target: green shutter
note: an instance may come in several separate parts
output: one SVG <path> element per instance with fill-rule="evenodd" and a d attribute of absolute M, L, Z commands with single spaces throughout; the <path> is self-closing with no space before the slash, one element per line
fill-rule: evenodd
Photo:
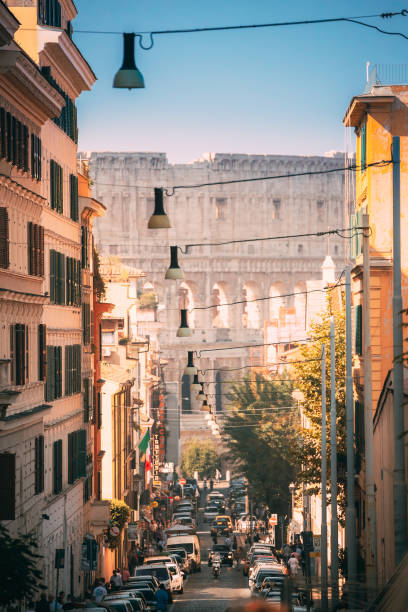
<path fill-rule="evenodd" d="M 70 433 L 69 435 L 68 433 L 68 483 L 71 484 L 73 483 L 75 479 L 74 472 L 74 433 Z"/>
<path fill-rule="evenodd" d="M 38 380 L 42 381 L 46 380 L 47 361 L 46 346 L 46 324 L 39 324 L 38 329 Z"/>
<path fill-rule="evenodd" d="M 366 140 L 367 136 L 366 131 L 366 122 L 361 125 L 360 132 L 360 153 L 361 165 L 362 171 L 365 171 L 367 162 L 366 157 L 367 146 Z"/>
<path fill-rule="evenodd" d="M 56 358 L 56 361 L 57 365 L 56 374 L 57 397 L 62 397 L 62 348 L 63 347 L 60 346 L 56 347 L 57 360 Z"/>
<path fill-rule="evenodd" d="M 84 386 L 83 393 L 83 419 L 85 423 L 89 422 L 90 412 L 89 408 L 90 388 L 90 380 L 86 377 L 83 382 Z"/>
<path fill-rule="evenodd" d="M 55 304 L 56 298 L 56 253 L 54 250 L 50 250 L 49 253 L 50 276 L 50 301 Z"/>
<path fill-rule="evenodd" d="M 82 429 L 77 431 L 78 447 L 78 468 L 77 477 L 86 477 L 86 430 Z"/>
<path fill-rule="evenodd" d="M 57 440 L 53 445 L 53 490 L 54 494 L 58 494 L 62 489 L 62 440 Z"/>
<path fill-rule="evenodd" d="M 362 305 L 357 305 L 355 308 L 355 353 L 362 356 Z"/>

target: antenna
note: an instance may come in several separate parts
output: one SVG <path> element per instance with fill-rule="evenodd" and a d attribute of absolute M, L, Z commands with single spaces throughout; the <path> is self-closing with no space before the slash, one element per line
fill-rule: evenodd
<path fill-rule="evenodd" d="M 369 75 L 370 61 L 367 61 L 366 64 L 366 83 L 368 83 L 369 79 Z"/>

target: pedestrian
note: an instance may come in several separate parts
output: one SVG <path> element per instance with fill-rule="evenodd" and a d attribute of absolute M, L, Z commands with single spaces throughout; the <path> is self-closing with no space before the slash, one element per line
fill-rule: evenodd
<path fill-rule="evenodd" d="M 105 580 L 102 578 L 103 579 L 99 579 L 98 583 L 94 589 L 92 593 L 92 596 L 96 603 L 99 603 L 103 601 L 103 599 L 108 595 L 107 590 L 104 585 Z"/>
<path fill-rule="evenodd" d="M 50 612 L 50 604 L 47 598 L 46 592 L 41 592 L 39 601 L 37 603 L 36 601 L 35 610 L 37 612 Z"/>
<path fill-rule="evenodd" d="M 226 536 L 225 539 L 224 544 L 225 542 L 225 544 L 228 548 L 229 550 L 231 545 L 231 540 L 229 536 Z"/>
<path fill-rule="evenodd" d="M 210 492 L 212 492 L 213 491 L 214 483 L 212 478 L 211 477 L 209 482 L 210 486 Z"/>
<path fill-rule="evenodd" d="M 35 605 L 33 601 L 29 601 L 27 605 L 26 612 L 35 612 Z"/>
<path fill-rule="evenodd" d="M 129 578 L 130 578 L 130 573 L 127 567 L 124 567 L 122 571 L 122 580 L 123 584 L 127 583 Z"/>
<path fill-rule="evenodd" d="M 110 579 L 110 583 L 112 591 L 117 591 L 123 584 L 122 579 L 120 575 L 116 569 L 114 569 L 112 575 Z"/>
<path fill-rule="evenodd" d="M 132 577 L 133 575 L 136 567 L 138 563 L 138 557 L 137 550 L 138 549 L 135 548 L 131 549 L 131 553 L 128 559 L 129 572 Z"/>
<path fill-rule="evenodd" d="M 57 598 L 52 601 L 52 603 L 51 608 L 52 612 L 59 612 L 63 610 L 64 597 L 65 593 L 64 592 L 60 592 L 57 597 Z"/>
<path fill-rule="evenodd" d="M 300 568 L 300 565 L 298 560 L 295 554 L 293 553 L 292 552 L 291 556 L 288 561 L 288 568 L 291 576 L 292 576 L 296 577 Z"/>
<path fill-rule="evenodd" d="M 207 490 L 207 480 L 205 477 L 203 481 L 203 487 L 205 493 Z"/>
<path fill-rule="evenodd" d="M 236 535 L 234 535 L 232 545 L 232 549 L 233 551 L 237 551 L 238 547 L 238 544 Z"/>
<path fill-rule="evenodd" d="M 167 592 L 165 589 L 164 585 L 161 583 L 158 590 L 156 592 L 154 596 L 155 597 L 156 605 L 156 610 L 160 611 L 162 612 L 167 610 L 167 606 L 169 601 L 169 597 Z"/>

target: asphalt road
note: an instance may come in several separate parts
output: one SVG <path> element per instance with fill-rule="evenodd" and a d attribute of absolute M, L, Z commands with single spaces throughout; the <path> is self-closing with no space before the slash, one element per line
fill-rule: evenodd
<path fill-rule="evenodd" d="M 249 600 L 250 593 L 247 587 L 247 578 L 242 575 L 242 567 L 238 570 L 222 564 L 221 577 L 215 580 L 207 563 L 208 549 L 212 547 L 212 541 L 210 537 L 209 524 L 200 522 L 197 531 L 200 541 L 202 564 L 201 572 L 191 574 L 184 584 L 184 595 L 175 595 L 173 608 L 174 612 L 205 612 L 210 611 L 223 612 L 231 605 L 243 599 Z M 224 492 L 220 487 L 219 491 Z M 219 544 L 223 540 L 219 539 Z M 200 503 L 201 507 L 204 501 Z"/>

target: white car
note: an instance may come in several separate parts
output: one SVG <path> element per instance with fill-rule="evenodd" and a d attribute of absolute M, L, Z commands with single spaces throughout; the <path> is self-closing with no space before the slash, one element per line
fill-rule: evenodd
<path fill-rule="evenodd" d="M 173 563 L 166 562 L 166 565 L 170 573 L 171 579 L 171 592 L 177 592 L 181 594 L 183 593 L 184 572 L 181 572 L 178 564 L 173 561 Z"/>

